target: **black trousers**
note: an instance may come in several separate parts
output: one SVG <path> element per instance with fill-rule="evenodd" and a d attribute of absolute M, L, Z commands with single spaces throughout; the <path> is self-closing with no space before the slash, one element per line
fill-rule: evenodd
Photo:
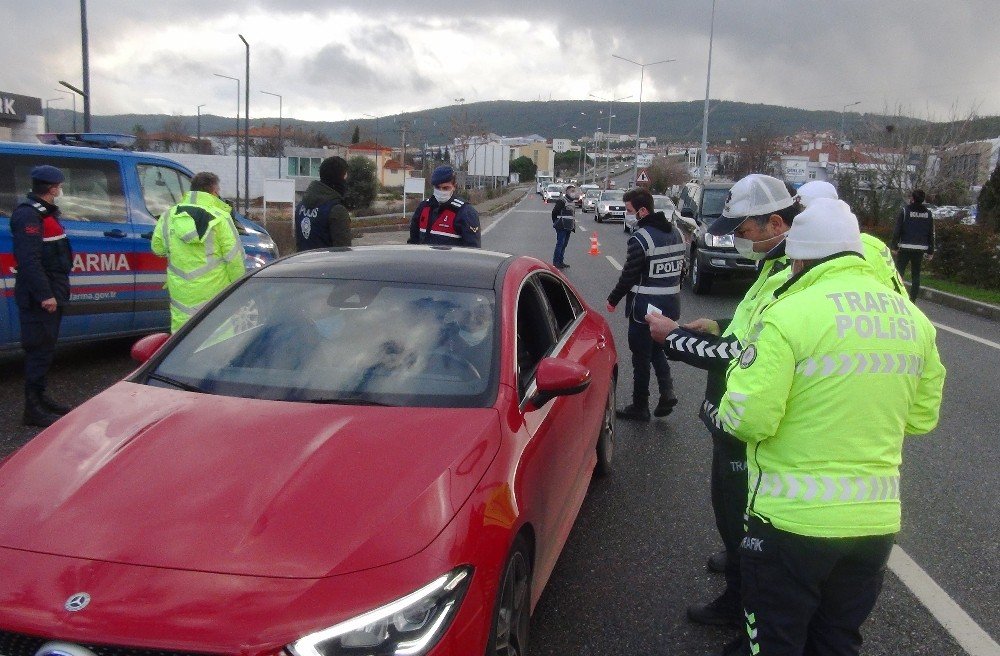
<path fill-rule="evenodd" d="M 896 267 L 900 275 L 903 276 L 908 263 L 911 268 L 911 283 L 909 296 L 912 301 L 916 301 L 919 294 L 921 265 L 925 252 L 920 250 L 908 249 L 900 248 L 897 252 L 895 260 Z"/>
<path fill-rule="evenodd" d="M 746 624 L 743 648 L 739 654 L 766 656 L 857 656 L 862 643 L 860 628 L 874 607 L 882 586 L 886 566 L 895 536 L 889 535 L 851 538 L 821 538 L 801 536 L 779 530 L 755 517 L 749 517 L 749 530 L 741 545 L 742 590 Z"/>
<path fill-rule="evenodd" d="M 725 572 L 727 592 L 738 595 L 741 589 L 740 562 L 739 548 L 745 532 L 745 514 L 748 490 L 748 478 L 746 460 L 746 444 L 731 436 L 713 434 L 713 456 L 711 472 L 711 499 L 717 527 L 727 553 L 727 564 Z"/>
<path fill-rule="evenodd" d="M 645 323 L 638 323 L 629 317 L 628 342 L 632 357 L 633 371 L 633 403 L 641 406 L 648 405 L 650 372 L 650 364 L 655 371 L 658 383 L 658 388 L 661 396 L 673 395 L 672 377 L 669 364 L 663 347 L 652 340 L 649 325 Z"/>
<path fill-rule="evenodd" d="M 25 353 L 25 391 L 45 391 L 47 383 L 47 373 L 52 362 L 59 333 L 63 311 L 60 307 L 53 314 L 41 309 L 31 309 L 19 308 L 19 318 L 21 333 L 21 345 Z"/>

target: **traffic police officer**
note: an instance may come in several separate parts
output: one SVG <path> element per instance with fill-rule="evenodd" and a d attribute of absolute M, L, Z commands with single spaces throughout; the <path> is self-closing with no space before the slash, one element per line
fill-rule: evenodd
<path fill-rule="evenodd" d="M 767 175 L 753 174 L 743 178 L 733 186 L 721 217 L 709 225 L 708 232 L 717 236 L 734 234 L 736 246 L 745 258 L 759 261 L 758 277 L 738 305 L 731 320 L 700 319 L 680 327 L 673 321 L 660 316 L 647 316 L 654 340 L 663 343 L 668 357 L 707 370 L 705 397 L 699 411 L 699 417 L 712 435 L 711 498 L 717 527 L 726 550 L 709 558 L 709 569 L 725 573 L 726 587 L 722 594 L 708 603 L 688 606 L 687 615 L 694 622 L 716 625 L 738 625 L 742 619 L 740 596 L 739 544 L 743 536 L 743 515 L 747 500 L 746 446 L 727 432 L 718 419 L 718 405 L 726 388 L 725 374 L 733 358 L 738 357 L 755 311 L 787 277 L 788 263 L 784 249 L 784 236 L 801 208 L 793 199 L 782 181 Z"/>
<path fill-rule="evenodd" d="M 53 165 L 36 166 L 31 172 L 32 190 L 11 214 L 13 253 L 17 268 L 15 276 L 15 299 L 19 312 L 22 348 L 25 352 L 25 404 L 22 421 L 25 425 L 48 426 L 71 408 L 57 402 L 46 393 L 47 373 L 52 361 L 64 311 L 70 300 L 69 274 L 72 268 L 72 248 L 59 220 L 59 208 L 53 203 L 62 194 L 63 172 Z"/>
<path fill-rule="evenodd" d="M 409 244 L 420 244 L 477 247 L 481 246 L 480 224 L 478 214 L 472 205 L 456 196 L 455 172 L 449 165 L 441 165 L 432 172 L 431 181 L 434 191 L 432 196 L 420 202 L 411 218 Z"/>
<path fill-rule="evenodd" d="M 244 250 L 233 220 L 231 207 L 218 196 L 220 185 L 219 177 L 207 171 L 195 175 L 191 183 L 191 190 L 184 195 L 179 203 L 162 214 L 153 232 L 152 252 L 168 259 L 166 286 L 170 295 L 171 331 L 176 332 L 197 310 L 245 273 Z"/>
<path fill-rule="evenodd" d="M 945 373 L 936 348 L 934 327 L 915 305 L 877 282 L 864 258 L 857 220 L 843 202 L 820 198 L 798 216 L 787 235 L 786 253 L 792 262 L 793 277 L 775 291 L 775 298 L 752 328 L 737 365 L 732 366 L 718 414 L 726 431 L 749 444 L 748 530 L 740 546 L 746 631 L 740 653 L 777 655 L 810 653 L 858 654 L 861 643 L 860 627 L 876 603 L 895 534 L 900 530 L 899 471 L 904 435 L 928 433 L 937 424 Z"/>
<path fill-rule="evenodd" d="M 564 261 L 564 255 L 571 233 L 575 231 L 575 212 L 573 205 L 577 197 L 574 185 L 570 184 L 566 188 L 563 196 L 555 202 L 551 215 L 552 223 L 556 233 L 556 242 L 553 259 L 553 265 L 558 268 L 565 269 L 571 266 Z"/>
<path fill-rule="evenodd" d="M 637 215 L 636 229 L 628 239 L 626 261 L 617 284 L 607 298 L 607 311 L 613 313 L 622 298 L 626 296 L 626 311 L 628 319 L 628 338 L 633 367 L 633 391 L 631 404 L 616 412 L 619 418 L 636 421 L 650 421 L 650 413 L 648 405 L 650 363 L 655 371 L 659 390 L 659 399 L 653 414 L 658 417 L 668 416 L 678 401 L 674 393 L 669 364 L 662 348 L 652 342 L 649 326 L 643 317 L 650 312 L 659 312 L 672 319 L 678 319 L 680 312 L 679 294 L 685 247 L 682 236 L 661 211 L 655 211 L 653 196 L 646 189 L 634 188 L 624 194 L 626 212 Z"/>

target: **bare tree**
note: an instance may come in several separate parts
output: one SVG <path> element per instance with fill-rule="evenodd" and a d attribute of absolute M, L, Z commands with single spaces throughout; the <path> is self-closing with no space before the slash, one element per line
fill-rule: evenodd
<path fill-rule="evenodd" d="M 673 186 L 682 184 L 690 178 L 685 164 L 675 159 L 662 157 L 655 159 L 647 169 L 647 173 L 650 179 L 649 186 L 652 193 L 665 194 Z"/>

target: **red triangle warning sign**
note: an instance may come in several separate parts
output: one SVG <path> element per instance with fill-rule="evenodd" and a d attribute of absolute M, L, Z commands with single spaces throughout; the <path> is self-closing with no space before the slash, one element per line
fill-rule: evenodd
<path fill-rule="evenodd" d="M 641 169 L 637 176 L 636 183 L 649 183 L 649 178 L 646 169 Z"/>

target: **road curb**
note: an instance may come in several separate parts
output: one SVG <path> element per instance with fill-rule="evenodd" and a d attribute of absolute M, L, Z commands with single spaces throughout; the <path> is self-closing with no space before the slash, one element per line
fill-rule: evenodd
<path fill-rule="evenodd" d="M 920 298 L 940 305 L 985 318 L 992 321 L 1000 322 L 1000 306 L 982 302 L 927 287 L 921 287 Z M 911 283 L 906 282 L 908 289 Z"/>

